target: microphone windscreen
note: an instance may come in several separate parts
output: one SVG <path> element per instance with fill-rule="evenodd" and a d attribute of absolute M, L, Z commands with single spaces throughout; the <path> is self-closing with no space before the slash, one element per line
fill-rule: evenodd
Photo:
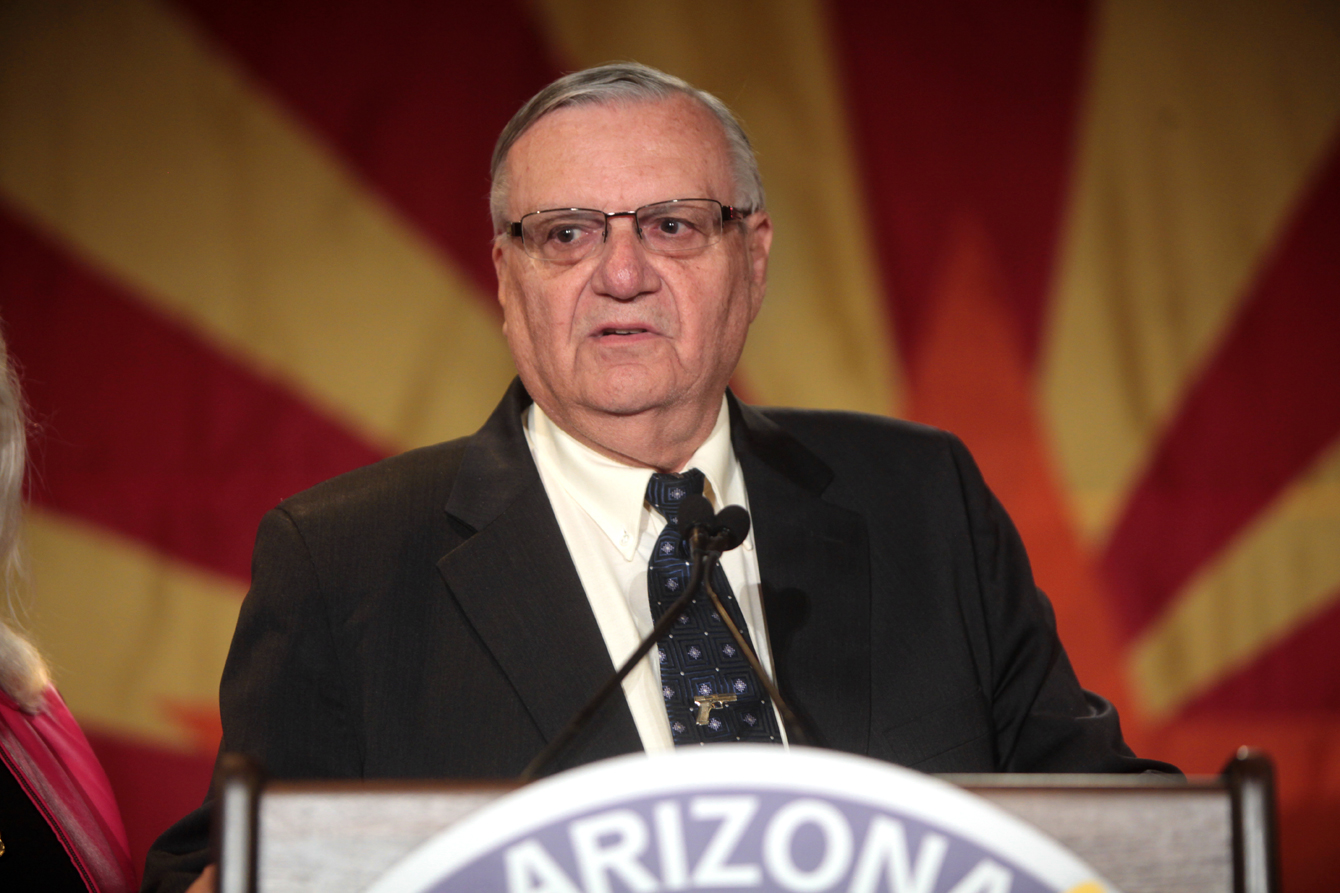
<path fill-rule="evenodd" d="M 721 551 L 727 551 L 741 544 L 747 536 L 751 525 L 751 521 L 748 511 L 739 505 L 731 505 L 724 508 L 716 517 L 714 522 L 719 530 L 717 535 Z"/>
<path fill-rule="evenodd" d="M 710 502 L 702 494 L 690 494 L 684 498 L 679 507 L 677 518 L 677 529 L 682 536 L 687 538 L 694 527 L 700 527 L 708 523 L 714 515 Z"/>

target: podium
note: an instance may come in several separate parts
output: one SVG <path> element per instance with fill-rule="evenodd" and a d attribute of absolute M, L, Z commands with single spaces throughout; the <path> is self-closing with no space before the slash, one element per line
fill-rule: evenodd
<path fill-rule="evenodd" d="M 1275 893 L 1279 885 L 1272 763 L 1264 755 L 1241 750 L 1218 776 L 1179 780 L 1162 777 L 1094 775 L 961 775 L 932 778 L 850 755 L 756 747 L 743 763 L 755 780 L 779 788 L 781 799 L 745 786 L 738 789 L 763 805 L 726 863 L 734 887 L 759 890 L 896 889 L 894 875 L 941 857 L 945 873 L 957 847 L 994 846 L 976 865 L 1003 863 L 1034 846 L 1060 845 L 1033 858 L 1053 867 L 1064 860 L 1058 851 L 1073 853 L 1084 866 L 1063 886 L 1027 886 L 1024 868 L 1014 883 L 993 886 L 989 873 L 959 882 L 962 889 L 1048 889 L 1140 893 Z M 693 889 L 704 864 L 682 829 L 700 802 L 729 800 L 715 791 L 737 793 L 734 770 L 721 770 L 731 783 L 699 791 L 661 789 L 682 765 L 704 778 L 702 749 L 691 764 L 673 756 L 616 758 L 526 786 L 508 783 L 266 782 L 247 761 L 225 756 L 219 780 L 215 829 L 222 893 L 294 893 L 301 890 L 342 891 L 509 889 L 502 881 L 411 885 L 406 865 L 457 862 L 456 871 L 471 870 L 461 852 L 472 847 L 501 866 L 500 845 L 484 839 L 489 834 L 528 837 L 525 854 L 514 844 L 507 854 L 509 877 L 533 878 L 520 889 L 586 891 L 582 877 L 597 889 Z M 549 806 L 507 807 L 528 797 L 537 805 L 547 784 L 564 804 L 590 790 L 599 801 L 591 818 L 568 822 L 579 855 L 562 852 L 569 838 L 533 818 Z M 877 811 L 883 818 L 885 856 L 873 855 Z M 889 839 L 900 840 L 905 852 L 888 859 Z M 859 800 L 884 796 L 871 811 Z M 662 822 L 674 810 L 680 830 Z M 460 836 L 472 821 L 483 830 Z M 769 819 L 769 797 L 780 805 Z M 803 856 L 806 841 L 819 855 Z M 721 818 L 702 827 L 725 828 Z M 678 851 L 681 868 L 668 868 Z"/>

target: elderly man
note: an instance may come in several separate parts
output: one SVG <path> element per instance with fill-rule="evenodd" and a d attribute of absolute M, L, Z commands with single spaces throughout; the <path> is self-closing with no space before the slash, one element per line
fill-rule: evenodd
<path fill-rule="evenodd" d="M 673 522 L 680 500 L 701 489 L 717 504 L 746 504 L 755 524 L 742 548 L 728 553 L 716 585 L 792 707 L 823 745 L 931 771 L 1135 771 L 1172 768 L 1132 757 L 1110 704 L 1080 689 L 1054 630 L 1050 607 L 1034 585 L 1019 537 L 956 438 L 925 427 L 856 414 L 750 408 L 731 397 L 726 387 L 763 300 L 772 233 L 752 152 L 740 126 L 718 100 L 664 74 L 638 65 L 613 65 L 565 76 L 529 101 L 502 134 L 494 160 L 495 263 L 505 332 L 520 377 L 479 433 L 354 471 L 289 500 L 266 516 L 258 533 L 252 589 L 244 603 L 220 691 L 225 750 L 251 754 L 279 778 L 506 777 L 517 775 L 624 660 L 684 582 L 685 560 Z M 695 607 L 555 760 L 556 769 L 626 752 L 716 741 L 785 739 L 787 729 L 714 611 Z M 203 810 L 167 832 L 150 858 L 146 889 L 180 889 L 205 865 Z"/>

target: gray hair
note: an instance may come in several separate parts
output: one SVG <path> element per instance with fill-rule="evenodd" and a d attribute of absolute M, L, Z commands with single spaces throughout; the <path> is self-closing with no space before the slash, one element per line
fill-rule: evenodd
<path fill-rule="evenodd" d="M 5 591 L 10 594 L 20 573 L 19 529 L 22 516 L 22 486 L 26 465 L 26 427 L 22 399 L 3 338 L 0 336 L 0 557 Z M 47 666 L 34 646 L 0 616 L 0 687 L 28 712 L 37 713 L 43 708 L 45 690 L 50 681 Z"/>
<path fill-rule="evenodd" d="M 571 106 L 657 101 L 685 95 L 699 102 L 715 116 L 721 125 L 728 144 L 737 193 L 731 200 L 736 207 L 750 212 L 764 209 L 765 196 L 756 158 L 749 140 L 739 121 L 721 100 L 677 77 L 636 62 L 616 62 L 568 74 L 551 83 L 530 99 L 513 117 L 500 134 L 492 156 L 490 208 L 495 233 L 503 233 L 508 223 L 506 206 L 508 187 L 505 162 L 512 146 L 540 118 L 558 109 Z"/>

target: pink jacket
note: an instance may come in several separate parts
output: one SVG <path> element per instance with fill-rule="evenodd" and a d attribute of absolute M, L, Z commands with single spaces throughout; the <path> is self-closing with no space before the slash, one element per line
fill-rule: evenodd
<path fill-rule="evenodd" d="M 108 778 L 66 705 L 53 688 L 47 688 L 45 709 L 35 716 L 22 711 L 8 695 L 0 690 L 0 758 L 27 792 L 61 842 L 92 893 L 128 893 L 135 888 L 135 873 L 129 854 L 127 837 Z"/>

